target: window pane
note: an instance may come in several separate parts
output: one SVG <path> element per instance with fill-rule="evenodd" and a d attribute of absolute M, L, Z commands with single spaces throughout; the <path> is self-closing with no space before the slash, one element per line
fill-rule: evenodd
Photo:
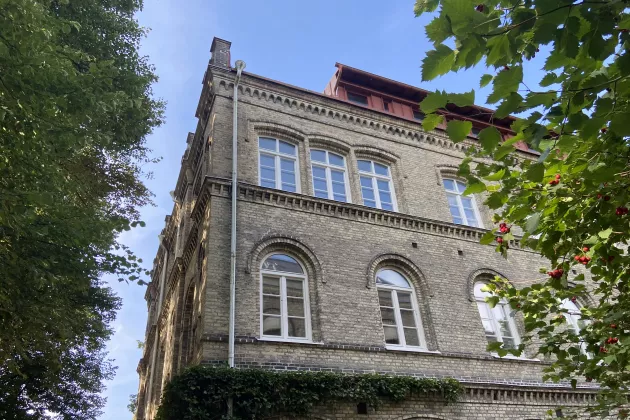
<path fill-rule="evenodd" d="M 364 201 L 364 202 L 369 201 L 376 203 L 375 202 L 375 197 L 374 193 L 372 189 L 367 188 L 363 187 L 365 188 L 362 188 L 362 194 Z"/>
<path fill-rule="evenodd" d="M 491 321 L 486 319 L 487 320 L 482 320 L 482 324 L 484 328 L 486 335 L 495 335 L 496 331 L 495 333 L 494 327 Z"/>
<path fill-rule="evenodd" d="M 419 111 L 415 110 L 413 112 L 414 119 L 422 121 L 425 117 L 425 114 Z"/>
<path fill-rule="evenodd" d="M 410 287 L 407 281 L 402 275 L 395 271 L 387 269 L 382 269 L 377 274 L 376 283 L 382 285 L 392 286 L 396 287 L 405 288 L 409 289 Z"/>
<path fill-rule="evenodd" d="M 260 162 L 261 166 L 264 166 L 274 168 L 275 166 L 275 159 L 271 156 L 269 156 L 264 154 L 260 154 Z"/>
<path fill-rule="evenodd" d="M 286 279 L 287 296 L 294 297 L 300 297 L 300 298 L 304 296 L 303 289 L 303 282 L 302 280 L 290 279 Z"/>
<path fill-rule="evenodd" d="M 404 309 L 413 309 L 411 298 L 411 294 L 399 291 L 396 291 L 398 300 L 399 308 Z"/>
<path fill-rule="evenodd" d="M 444 186 L 447 191 L 452 191 L 457 192 L 454 181 L 449 179 L 444 179 L 443 182 Z"/>
<path fill-rule="evenodd" d="M 264 270 L 274 271 L 278 271 L 292 273 L 297 273 L 302 274 L 303 270 L 297 261 L 291 257 L 283 254 L 277 254 L 271 256 L 266 259 L 262 266 Z"/>
<path fill-rule="evenodd" d="M 325 181 L 318 179 L 314 179 L 313 183 L 314 187 L 314 190 L 319 191 L 327 191 L 327 184 Z"/>
<path fill-rule="evenodd" d="M 402 325 L 405 327 L 416 327 L 414 312 L 410 310 L 401 310 L 400 312 L 402 321 Z"/>
<path fill-rule="evenodd" d="M 461 216 L 459 208 L 455 206 L 450 206 L 449 208 L 453 218 L 456 218 L 461 219 Z M 460 221 L 459 223 L 461 223 Z"/>
<path fill-rule="evenodd" d="M 384 326 L 384 330 L 385 342 L 388 344 L 400 344 L 398 337 L 397 329 L 396 327 Z"/>
<path fill-rule="evenodd" d="M 371 200 L 364 199 L 364 203 L 362 203 L 366 206 L 374 208 L 377 208 L 376 203 L 375 201 Z"/>
<path fill-rule="evenodd" d="M 285 184 L 296 185 L 296 177 L 294 173 L 290 172 L 282 171 L 281 174 L 281 179 L 284 185 Z"/>
<path fill-rule="evenodd" d="M 351 102 L 366 106 L 368 105 L 368 100 L 366 96 L 350 92 L 347 93 L 348 97 L 348 100 Z"/>
<path fill-rule="evenodd" d="M 280 279 L 278 278 L 263 276 L 263 294 L 274 295 L 280 296 Z"/>
<path fill-rule="evenodd" d="M 315 196 L 319 198 L 322 198 L 327 199 L 328 197 L 328 193 L 327 191 L 323 191 L 315 190 Z"/>
<path fill-rule="evenodd" d="M 386 192 L 390 192 L 390 188 L 389 183 L 388 181 L 378 180 L 377 179 L 377 184 L 379 191 Z"/>
<path fill-rule="evenodd" d="M 420 345 L 418 336 L 417 331 L 415 328 L 404 328 L 405 342 L 406 346 L 416 346 L 416 347 Z"/>
<path fill-rule="evenodd" d="M 394 210 L 393 205 L 388 203 L 383 203 L 382 201 L 381 206 L 381 208 L 384 210 L 392 211 Z"/>
<path fill-rule="evenodd" d="M 362 187 L 372 188 L 372 178 L 361 176 L 360 178 L 360 182 Z"/>
<path fill-rule="evenodd" d="M 463 196 L 461 198 L 462 206 L 465 208 L 472 209 L 474 208 L 471 197 L 467 197 Z"/>
<path fill-rule="evenodd" d="M 295 173 L 295 161 L 291 159 L 282 158 L 281 161 L 281 170 Z"/>
<path fill-rule="evenodd" d="M 358 161 L 358 166 L 360 171 L 368 172 L 372 172 L 371 163 L 371 161 L 359 160 Z"/>
<path fill-rule="evenodd" d="M 456 182 L 458 188 L 458 192 L 461 193 L 465 192 L 466 186 L 464 183 L 457 181 Z"/>
<path fill-rule="evenodd" d="M 269 188 L 275 188 L 275 180 L 267 180 L 263 179 L 262 181 L 261 179 L 261 186 Z"/>
<path fill-rule="evenodd" d="M 344 166 L 344 159 L 342 156 L 334 154 L 329 152 L 329 162 L 331 165 L 340 166 Z"/>
<path fill-rule="evenodd" d="M 474 287 L 474 293 L 475 297 L 481 298 L 483 299 L 487 296 L 491 296 L 490 292 L 483 290 L 483 289 L 486 285 L 486 283 L 481 282 L 477 282 Z"/>
<path fill-rule="evenodd" d="M 302 298 L 287 298 L 287 312 L 288 316 L 300 317 L 304 317 L 304 302 Z"/>
<path fill-rule="evenodd" d="M 269 296 L 263 295 L 263 313 L 266 314 L 281 315 L 280 302 L 280 296 Z"/>
<path fill-rule="evenodd" d="M 296 186 L 293 184 L 289 184 L 283 183 L 282 186 L 282 190 L 289 192 L 296 192 Z"/>
<path fill-rule="evenodd" d="M 275 183 L 275 170 L 273 169 L 265 168 L 261 168 L 261 178 L 267 180 L 271 181 L 272 179 Z"/>
<path fill-rule="evenodd" d="M 391 294 L 393 292 L 386 290 L 379 290 L 378 293 L 380 306 L 393 307 L 393 304 Z"/>
<path fill-rule="evenodd" d="M 278 316 L 263 315 L 263 334 L 271 336 L 281 336 L 281 318 Z"/>
<path fill-rule="evenodd" d="M 336 182 L 345 183 L 345 181 L 344 172 L 335 170 L 331 170 L 331 175 L 332 181 Z"/>
<path fill-rule="evenodd" d="M 311 160 L 319 162 L 326 163 L 326 153 L 325 151 L 317 150 L 311 150 Z"/>
<path fill-rule="evenodd" d="M 458 205 L 457 199 L 456 196 L 449 194 L 447 194 L 447 198 L 448 200 L 449 206 L 457 207 Z"/>
<path fill-rule="evenodd" d="M 347 197 L 345 195 L 335 194 L 334 193 L 333 198 L 334 200 L 343 202 L 347 202 Z"/>
<path fill-rule="evenodd" d="M 388 167 L 375 162 L 374 163 L 375 172 L 380 175 L 387 176 L 389 176 L 389 171 Z"/>
<path fill-rule="evenodd" d="M 296 154 L 296 146 L 286 142 L 280 141 L 279 144 L 279 151 L 282 153 L 291 155 L 295 156 Z"/>
<path fill-rule="evenodd" d="M 259 138 L 259 147 L 262 149 L 270 150 L 272 151 L 276 151 L 276 140 L 274 139 L 266 138 L 263 137 Z"/>
<path fill-rule="evenodd" d="M 332 183 L 333 191 L 334 193 L 339 194 L 345 194 L 345 185 L 342 183 L 334 182 Z"/>
<path fill-rule="evenodd" d="M 324 179 L 326 179 L 326 172 L 324 168 L 316 166 L 312 166 L 313 177 Z"/>
<path fill-rule="evenodd" d="M 395 317 L 394 313 L 394 309 L 381 307 L 381 309 L 382 321 L 384 325 L 396 325 Z"/>
<path fill-rule="evenodd" d="M 486 334 L 486 338 L 489 344 L 496 343 L 494 342 L 499 342 L 499 340 L 497 336 Z"/>
<path fill-rule="evenodd" d="M 515 339 L 506 337 L 503 337 L 503 347 L 507 349 L 515 349 L 517 346 Z"/>
<path fill-rule="evenodd" d="M 390 204 L 392 203 L 392 199 L 391 194 L 382 192 L 380 194 L 380 199 L 384 207 L 385 204 Z"/>
<path fill-rule="evenodd" d="M 469 224 L 476 223 L 476 217 L 474 211 L 471 209 L 464 209 L 464 212 Z"/>
<path fill-rule="evenodd" d="M 302 338 L 306 337 L 305 319 L 295 318 L 288 318 L 288 337 L 295 337 Z"/>
<path fill-rule="evenodd" d="M 454 216 L 453 219 L 453 223 L 458 224 L 463 224 L 463 220 L 461 218 L 457 217 Z"/>

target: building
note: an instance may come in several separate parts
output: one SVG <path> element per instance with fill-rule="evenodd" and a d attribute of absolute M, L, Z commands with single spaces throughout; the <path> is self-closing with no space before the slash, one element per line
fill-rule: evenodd
<path fill-rule="evenodd" d="M 366 418 L 399 419 L 543 419 L 548 409 L 583 405 L 594 399 L 594 389 L 542 383 L 543 361 L 531 358 L 501 358 L 486 351 L 487 342 L 499 340 L 507 346 L 518 344 L 522 326 L 505 305 L 490 310 L 480 289 L 484 281 L 496 275 L 519 281 L 537 278 L 541 256 L 516 246 L 507 262 L 491 246 L 479 245 L 479 239 L 492 224 L 490 212 L 482 206 L 483 197 L 463 197 L 464 184 L 455 172 L 467 146 L 475 144 L 478 131 L 489 124 L 489 110 L 478 107 L 444 109 L 447 118 L 469 119 L 475 125 L 467 141 L 454 145 L 441 128 L 425 133 L 420 123 L 423 117 L 416 105 L 428 92 L 338 63 L 336 72 L 322 94 L 243 72 L 238 85 L 238 189 L 235 286 L 235 366 L 277 369 L 326 369 L 357 373 L 370 372 L 435 377 L 453 377 L 465 384 L 465 394 L 459 403 L 448 406 L 420 400 L 390 405 L 362 415 L 356 406 L 318 407 L 318 419 Z M 140 362 L 139 419 L 153 419 L 164 383 L 188 365 L 226 363 L 229 355 L 230 272 L 233 94 L 236 72 L 230 62 L 230 43 L 215 37 L 197 111 L 198 127 L 189 136 L 175 190 L 173 214 L 168 215 L 146 298 L 149 309 L 144 356 Z M 493 121 L 507 139 L 512 134 L 508 118 Z M 523 143 L 516 152 L 525 158 L 534 156 Z"/>

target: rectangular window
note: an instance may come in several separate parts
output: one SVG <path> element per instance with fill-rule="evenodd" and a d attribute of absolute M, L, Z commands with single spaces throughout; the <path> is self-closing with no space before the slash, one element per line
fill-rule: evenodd
<path fill-rule="evenodd" d="M 391 110 L 391 102 L 387 101 L 384 101 L 384 110 L 388 112 L 392 111 Z"/>
<path fill-rule="evenodd" d="M 464 196 L 463 193 L 466 189 L 466 185 L 459 181 L 451 179 L 444 179 L 443 182 L 446 193 L 450 211 L 451 212 L 454 223 L 475 227 L 483 227 L 481 224 L 476 204 L 473 196 Z"/>
<path fill-rule="evenodd" d="M 345 162 L 345 157 L 325 150 L 317 150 L 313 149 L 311 152 L 311 158 L 312 172 L 314 195 L 317 197 L 346 202 L 350 202 Z"/>
<path fill-rule="evenodd" d="M 365 106 L 368 106 L 368 97 L 363 95 L 355 93 L 349 92 L 347 93 L 348 99 L 349 101 L 358 104 Z"/>
<path fill-rule="evenodd" d="M 360 182 L 363 200 L 363 204 L 370 207 L 393 211 L 397 211 L 389 167 L 373 161 L 363 160 L 359 160 L 358 164 L 360 176 Z"/>
<path fill-rule="evenodd" d="M 294 192 L 299 192 L 299 177 L 297 165 L 297 146 L 293 144 L 280 140 L 271 138 L 259 137 L 259 185 L 264 187 L 280 189 L 285 191 Z"/>
<path fill-rule="evenodd" d="M 420 111 L 416 110 L 413 110 L 413 115 L 414 119 L 418 120 L 419 121 L 423 121 L 425 117 L 425 114 Z"/>

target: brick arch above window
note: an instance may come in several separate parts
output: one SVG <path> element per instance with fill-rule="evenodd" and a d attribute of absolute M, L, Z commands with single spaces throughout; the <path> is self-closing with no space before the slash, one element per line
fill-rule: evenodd
<path fill-rule="evenodd" d="M 298 143 L 303 143 L 306 137 L 306 134 L 300 130 L 294 127 L 273 122 L 263 121 L 251 121 L 250 123 L 254 133 L 258 136 L 268 136 Z"/>
<path fill-rule="evenodd" d="M 441 416 L 434 415 L 430 414 L 424 414 L 420 415 L 414 414 L 410 414 L 412 415 L 405 415 L 398 418 L 397 420 L 449 420 L 448 418 Z"/>
<path fill-rule="evenodd" d="M 474 288 L 476 283 L 481 281 L 488 280 L 490 277 L 493 278 L 497 276 L 507 279 L 508 277 L 495 270 L 488 268 L 481 268 L 476 270 L 475 270 L 469 274 L 466 285 L 467 289 L 468 298 L 471 302 L 475 302 Z"/>
<path fill-rule="evenodd" d="M 357 145 L 352 148 L 357 159 L 374 159 L 390 165 L 397 163 L 401 157 L 396 154 L 392 153 L 386 150 L 366 145 Z"/>
<path fill-rule="evenodd" d="M 265 237 L 254 246 L 247 259 L 247 274 L 256 273 L 259 269 L 262 260 L 272 253 L 285 253 L 290 256 L 295 257 L 306 266 L 308 276 L 317 281 L 326 282 L 325 276 L 318 259 L 310 248 L 295 237 L 280 235 L 269 235 Z"/>
<path fill-rule="evenodd" d="M 445 164 L 440 164 L 435 167 L 437 183 L 439 185 L 443 185 L 444 178 L 454 179 L 459 181 L 466 182 L 465 178 L 458 175 L 458 171 L 459 167 L 457 165 Z"/>
<path fill-rule="evenodd" d="M 368 267 L 366 275 L 367 282 L 366 287 L 371 288 L 375 287 L 376 277 L 376 273 L 383 268 L 390 268 L 398 270 L 408 278 L 413 284 L 416 289 L 423 295 L 432 297 L 433 293 L 425 276 L 415 263 L 408 258 L 402 255 L 394 253 L 385 253 L 373 258 Z"/>
<path fill-rule="evenodd" d="M 311 148 L 328 150 L 345 156 L 349 155 L 351 150 L 351 146 L 347 143 L 341 140 L 327 136 L 313 134 L 308 136 L 309 146 Z"/>

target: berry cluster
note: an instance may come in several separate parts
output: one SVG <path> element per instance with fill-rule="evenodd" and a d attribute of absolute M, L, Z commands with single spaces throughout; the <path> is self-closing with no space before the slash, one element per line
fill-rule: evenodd
<path fill-rule="evenodd" d="M 502 234 L 506 234 L 510 232 L 510 226 L 509 228 L 505 222 L 503 222 L 499 224 L 499 229 Z"/>
<path fill-rule="evenodd" d="M 585 265 L 587 265 L 591 260 L 591 258 L 585 255 L 576 255 L 574 258 L 574 260 Z M 585 253 L 589 251 L 589 248 L 587 247 L 583 247 L 582 251 Z"/>
<path fill-rule="evenodd" d="M 618 207 L 616 210 L 616 215 L 621 216 L 628 214 L 629 211 L 627 207 Z"/>
<path fill-rule="evenodd" d="M 550 185 L 554 186 L 560 183 L 561 176 L 560 174 L 556 174 L 554 179 L 550 181 L 549 182 Z"/>
<path fill-rule="evenodd" d="M 618 343 L 619 339 L 616 337 L 610 337 L 606 340 L 606 344 L 614 344 Z"/>
<path fill-rule="evenodd" d="M 564 272 L 563 269 L 559 268 L 552 271 L 547 272 L 547 274 L 551 277 L 555 279 L 558 279 L 562 277 Z"/>

